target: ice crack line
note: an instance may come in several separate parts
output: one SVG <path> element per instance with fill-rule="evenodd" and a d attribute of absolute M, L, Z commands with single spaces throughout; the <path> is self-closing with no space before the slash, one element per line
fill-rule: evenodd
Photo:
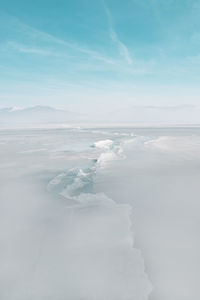
<path fill-rule="evenodd" d="M 73 213 L 67 228 L 66 241 L 69 252 L 67 255 L 71 256 L 70 264 L 71 268 L 66 265 L 66 279 L 73 280 L 72 273 L 76 274 L 76 291 L 71 299 L 79 300 L 81 299 L 94 300 L 100 300 L 104 299 L 113 300 L 147 300 L 152 288 L 151 284 L 145 271 L 144 262 L 141 252 L 134 247 L 134 242 L 132 228 L 131 214 L 132 208 L 126 204 L 118 204 L 103 193 L 96 194 L 91 192 L 94 182 L 94 178 L 100 168 L 105 168 L 107 163 L 113 160 L 125 158 L 121 143 L 116 143 L 108 139 L 95 142 L 93 146 L 96 150 L 100 150 L 100 155 L 91 165 L 84 168 L 79 168 L 73 169 L 67 172 L 63 172 L 50 181 L 47 187 L 49 191 L 60 194 L 65 197 L 76 201 L 76 205 L 69 207 Z M 79 268 L 77 268 L 77 260 Z"/>

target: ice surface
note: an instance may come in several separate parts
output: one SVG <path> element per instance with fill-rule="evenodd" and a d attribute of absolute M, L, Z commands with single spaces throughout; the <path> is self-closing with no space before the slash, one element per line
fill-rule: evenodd
<path fill-rule="evenodd" d="M 37 263 L 37 267 L 30 287 L 33 291 L 33 296 L 39 299 L 107 299 L 133 299 L 134 297 L 138 299 L 147 299 L 150 289 L 147 277 L 144 272 L 143 260 L 139 251 L 133 249 L 133 243 L 129 220 L 130 208 L 124 205 L 116 205 L 105 196 L 100 194 L 94 196 L 86 194 L 82 197 L 79 197 L 80 205 L 66 210 L 62 222 L 62 227 L 53 239 L 46 241 Z"/>
<path fill-rule="evenodd" d="M 184 300 L 200 298 L 198 279 L 200 275 L 199 206 L 200 129 L 190 128 L 179 129 L 87 128 L 62 129 L 17 130 L 1 130 L 0 135 L 0 262 L 0 299 L 5 300 L 120 300 L 145 300 Z M 149 293 L 153 284 L 153 293 Z"/>
<path fill-rule="evenodd" d="M 126 160 L 114 162 L 107 172 L 103 174 L 98 174 L 95 187 L 95 192 L 100 191 L 103 187 L 106 194 L 118 203 L 127 203 L 133 207 L 133 219 L 134 229 L 136 233 L 136 245 L 143 253 L 148 274 L 154 287 L 149 299 L 154 300 L 167 299 L 186 300 L 192 298 L 200 298 L 200 293 L 198 279 L 200 275 L 200 242 L 198 230 L 200 217 L 199 210 L 199 181 L 200 159 L 200 131 L 197 129 L 176 129 L 170 130 L 153 129 L 149 130 L 139 130 L 137 138 L 131 143 L 126 144 L 124 150 L 126 156 Z"/>
<path fill-rule="evenodd" d="M 109 148 L 113 145 L 113 141 L 108 139 L 106 140 L 101 140 L 94 143 L 94 144 L 96 148 L 99 148 L 102 149 L 100 148 L 105 149 L 111 149 Z"/>
<path fill-rule="evenodd" d="M 103 150 L 98 159 L 94 160 L 90 167 L 68 170 L 70 171 L 58 175 L 50 181 L 47 187 L 49 191 L 55 192 L 67 198 L 75 201 L 80 204 L 71 210 L 70 226 L 68 225 L 66 244 L 67 257 L 71 259 L 69 263 L 67 259 L 66 269 L 70 270 L 65 272 L 65 276 L 69 279 L 64 293 L 71 299 L 108 299 L 112 300 L 129 299 L 135 298 L 140 299 L 147 299 L 151 289 L 151 285 L 145 273 L 143 259 L 140 252 L 133 248 L 133 235 L 131 231 L 130 213 L 132 207 L 122 204 L 118 205 L 104 194 L 96 194 L 92 193 L 92 189 L 94 182 L 94 178 L 98 172 L 99 167 L 105 166 L 106 163 L 114 158 L 120 158 L 122 154 L 121 146 L 110 140 L 102 140 L 95 143 L 95 147 Z M 75 283 L 79 289 L 78 291 L 71 290 Z"/>
<path fill-rule="evenodd" d="M 68 144 L 68 152 L 65 151 L 66 147 L 57 145 L 61 143 L 56 136 L 52 137 L 52 132 L 48 132 L 49 138 L 44 134 L 44 142 L 42 142 L 41 132 L 35 133 L 30 140 L 30 132 L 20 135 L 20 143 L 15 135 L 15 150 L 9 145 L 13 142 L 9 137 L 3 136 L 3 140 L 7 138 L 5 149 L 9 149 L 11 157 L 17 147 L 17 166 L 12 174 L 7 174 L 6 180 L 12 188 L 8 187 L 1 191 L 2 195 L 6 199 L 3 204 L 4 211 L 2 215 L 1 240 L 4 244 L 1 257 L 1 298 L 12 300 L 34 299 L 49 300 L 65 299 L 76 300 L 130 300 L 134 298 L 138 300 L 147 299 L 151 289 L 151 285 L 145 271 L 143 258 L 140 251 L 134 248 L 134 244 L 131 220 L 131 207 L 126 204 L 118 204 L 103 193 L 93 193 L 93 187 L 95 183 L 96 174 L 106 168 L 108 161 L 124 158 L 121 141 L 101 140 L 94 143 L 93 152 L 89 161 L 84 152 L 84 148 L 80 147 L 72 166 L 71 160 L 70 145 Z M 41 149 L 43 143 L 46 145 L 44 151 L 36 151 Z M 78 136 L 87 134 L 78 132 Z M 5 176 L 2 169 L 1 176 Z M 63 160 L 60 155 L 63 151 Z M 45 190 L 43 184 L 47 185 Z M 3 154 L 8 156 L 8 152 Z M 59 164 L 63 161 L 63 165 Z"/>

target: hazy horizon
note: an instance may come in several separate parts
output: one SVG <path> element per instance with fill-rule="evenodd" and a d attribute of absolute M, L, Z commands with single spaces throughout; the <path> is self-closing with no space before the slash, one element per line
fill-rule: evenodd
<path fill-rule="evenodd" d="M 39 105 L 33 106 L 35 105 L 27 107 L 0 107 L 0 127 L 3 124 L 13 124 L 13 126 L 18 123 L 25 124 L 36 123 L 34 124 L 50 123 L 48 124 L 62 123 L 70 125 L 72 123 L 96 123 L 117 124 L 122 123 L 137 124 L 143 126 L 147 124 L 156 126 L 165 124 L 170 126 L 177 125 L 188 126 L 194 125 L 198 126 L 200 122 L 199 119 L 200 107 L 192 105 L 164 106 L 166 107 L 158 106 L 132 106 L 128 109 L 114 110 L 106 113 L 101 111 L 95 114 L 90 112 L 80 113 L 70 111 L 65 108 Z"/>

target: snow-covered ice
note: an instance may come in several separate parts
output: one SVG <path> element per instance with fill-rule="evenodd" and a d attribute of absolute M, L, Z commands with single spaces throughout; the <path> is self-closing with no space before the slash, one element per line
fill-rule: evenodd
<path fill-rule="evenodd" d="M 191 128 L 179 129 L 172 129 L 96 128 L 83 129 L 78 128 L 10 130 L 0 130 L 0 137 L 0 226 L 0 300 L 23 300 L 27 299 L 42 300 L 131 300 L 135 299 L 140 300 L 184 300 L 199 297 L 198 280 L 200 274 L 199 251 L 200 244 L 198 231 L 199 221 L 199 207 L 200 129 Z"/>

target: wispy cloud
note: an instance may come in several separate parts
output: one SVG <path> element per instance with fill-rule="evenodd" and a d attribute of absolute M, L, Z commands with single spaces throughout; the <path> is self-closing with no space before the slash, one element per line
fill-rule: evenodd
<path fill-rule="evenodd" d="M 65 40 L 56 37 L 50 34 L 43 31 L 39 30 L 24 23 L 23 23 L 17 19 L 15 19 L 15 25 L 17 26 L 17 30 L 23 32 L 23 34 L 30 36 L 34 39 L 41 39 L 39 40 L 50 42 L 55 44 L 64 46 L 78 52 L 88 55 L 92 58 L 101 61 L 108 64 L 115 65 L 116 61 L 113 59 L 104 55 L 103 55 L 99 52 L 92 50 L 92 49 L 81 46 L 75 43 L 69 42 Z"/>
<path fill-rule="evenodd" d="M 121 41 L 117 33 L 113 24 L 113 19 L 111 13 L 104 0 L 102 1 L 105 12 L 107 16 L 109 27 L 109 31 L 111 40 L 117 45 L 120 55 L 123 56 L 128 64 L 132 64 L 133 62 L 133 61 L 130 54 L 128 49 L 125 44 Z"/>
<path fill-rule="evenodd" d="M 55 56 L 59 56 L 61 55 L 55 52 L 56 51 L 51 51 L 44 48 L 30 46 L 30 45 L 21 44 L 13 41 L 9 41 L 7 44 L 8 47 L 18 51 L 22 53 L 33 54 L 37 55 L 41 55 L 48 56 L 46 55 Z"/>
<path fill-rule="evenodd" d="M 120 40 L 112 24 L 112 17 L 108 8 L 105 5 L 105 8 L 109 22 L 109 30 L 110 36 L 120 53 L 127 63 L 126 64 L 120 59 L 110 55 L 101 52 L 101 50 L 94 50 L 89 47 L 83 46 L 76 42 L 70 41 L 63 39 L 39 29 L 28 25 L 17 18 L 9 15 L 6 18 L 9 24 L 9 30 L 15 33 L 15 38 L 8 41 L 3 45 L 22 53 L 35 55 L 58 57 L 63 59 L 67 58 L 64 62 L 71 66 L 70 73 L 74 69 L 93 71 L 109 71 L 111 72 L 115 70 L 127 75 L 141 75 L 149 73 L 152 73 L 152 68 L 149 64 L 134 60 L 134 63 L 127 48 Z"/>

